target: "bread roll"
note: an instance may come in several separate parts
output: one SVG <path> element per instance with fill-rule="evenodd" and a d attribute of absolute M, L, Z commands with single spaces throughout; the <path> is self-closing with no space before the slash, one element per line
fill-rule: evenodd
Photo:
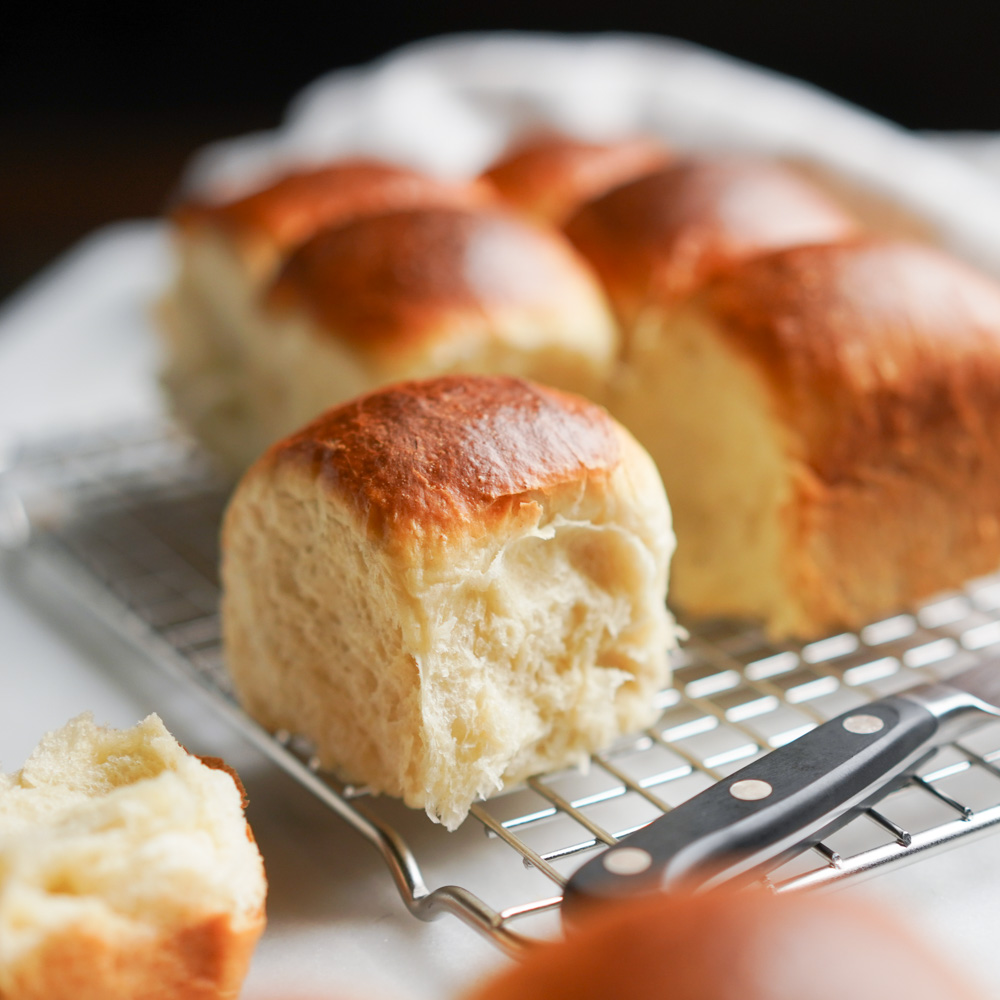
<path fill-rule="evenodd" d="M 128 731 L 98 727 L 85 715 L 44 738 L 20 772 L 0 776 L 0 995 L 6 1000 L 208 1000 L 236 997 L 264 922 L 265 881 L 261 859 L 243 815 L 242 789 L 231 772 L 185 753 L 154 715 Z"/>
<path fill-rule="evenodd" d="M 740 893 L 721 891 L 692 896 L 684 893 L 650 895 L 599 910 L 562 942 L 542 945 L 467 995 L 466 1000 L 610 1000 L 884 1000 L 889 997 L 910 1000 L 975 1000 L 984 996 L 886 911 L 846 893 L 781 895 L 756 890 Z"/>
<path fill-rule="evenodd" d="M 539 221 L 561 226 L 580 205 L 620 185 L 654 170 L 669 160 L 672 154 L 662 145 L 650 139 L 636 138 L 601 144 L 585 142 L 562 136 L 550 135 L 535 138 L 516 147 L 484 172 L 483 179 L 491 183 L 505 200 L 523 212 Z"/>
<path fill-rule="evenodd" d="M 688 613 L 763 618 L 772 635 L 810 637 L 834 628 L 855 627 L 1000 566 L 1000 443 L 993 424 L 1000 409 L 1000 288 L 979 274 L 930 247 L 893 241 L 868 241 L 854 244 L 795 248 L 733 267 L 678 313 L 671 324 L 634 348 L 628 382 L 619 383 L 611 407 L 656 458 L 671 500 L 678 539 L 671 598 Z"/>
<path fill-rule="evenodd" d="M 159 326 L 165 340 L 166 358 L 163 379 L 174 413 L 213 449 L 240 467 L 257 455 L 260 446 L 243 443 L 247 412 L 254 404 L 247 397 L 257 389 L 245 369 L 251 364 L 246 330 L 258 322 L 262 292 L 293 249 L 324 228 L 368 215 L 417 206 L 470 206 L 490 203 L 496 197 L 485 184 L 448 182 L 376 160 L 349 159 L 285 175 L 263 189 L 227 202 L 184 202 L 173 213 L 178 275 L 158 309 Z"/>
<path fill-rule="evenodd" d="M 322 764 L 350 780 L 399 797 L 453 829 L 474 801 L 537 772 L 582 762 L 592 750 L 655 719 L 653 696 L 668 680 L 667 652 L 674 634 L 663 600 L 673 539 L 662 485 L 649 457 L 602 409 L 582 399 L 508 376 L 448 376 L 393 386 L 345 404 L 269 450 L 243 478 L 226 513 L 223 532 L 223 621 L 227 660 L 238 695 L 249 712 L 271 730 L 283 728 L 310 738 Z"/>
<path fill-rule="evenodd" d="M 458 371 L 511 373 L 591 396 L 600 395 L 617 351 L 617 332 L 601 292 L 589 270 L 562 237 L 500 210 L 421 209 L 364 218 L 321 233 L 294 252 L 268 294 L 266 309 L 244 328 L 245 354 L 241 392 L 243 420 L 226 453 L 234 465 L 246 465 L 270 443 L 295 430 L 328 407 L 392 381 Z"/>
<path fill-rule="evenodd" d="M 681 302 L 709 279 L 734 264 L 765 252 L 805 243 L 832 242 L 857 233 L 856 223 L 831 199 L 793 171 L 774 162 L 741 157 L 682 157 L 653 173 L 619 187 L 583 206 L 567 223 L 566 233 L 599 274 L 630 340 L 643 333 L 635 325 L 659 327 L 665 310 Z"/>

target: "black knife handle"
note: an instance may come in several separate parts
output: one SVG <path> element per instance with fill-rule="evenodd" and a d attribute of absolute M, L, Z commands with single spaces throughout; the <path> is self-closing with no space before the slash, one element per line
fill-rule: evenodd
<path fill-rule="evenodd" d="M 779 858 L 792 848 L 818 841 L 887 791 L 899 775 L 909 773 L 930 749 L 939 721 L 929 710 L 903 696 L 892 696 L 844 713 L 724 779 L 587 862 L 576 871 L 566 887 L 564 907 L 569 911 L 589 900 L 610 900 L 637 891 L 735 874 Z"/>

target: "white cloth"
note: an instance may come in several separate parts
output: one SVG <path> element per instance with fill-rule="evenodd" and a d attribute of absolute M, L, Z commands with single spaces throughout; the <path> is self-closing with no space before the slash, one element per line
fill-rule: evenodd
<path fill-rule="evenodd" d="M 195 161 L 190 182 L 209 188 L 242 183 L 277 164 L 363 150 L 453 174 L 478 168 L 518 130 L 547 123 L 591 138 L 650 130 L 681 144 L 751 148 L 816 156 L 924 210 L 957 249 L 1000 274 L 1000 184 L 925 141 L 807 87 L 679 42 L 617 36 L 568 40 L 552 37 L 500 36 L 447 39 L 414 46 L 368 69 L 339 72 L 312 85 L 295 102 L 278 132 L 214 146 Z M 424 925 L 406 913 L 378 856 L 362 839 L 271 765 L 201 704 L 138 659 L 132 650 L 70 605 L 38 598 L 33 588 L 0 578 L 0 758 L 8 770 L 18 766 L 44 731 L 87 709 L 114 725 L 129 725 L 154 709 L 186 745 L 198 752 L 226 756 L 243 774 L 251 795 L 250 815 L 271 874 L 270 926 L 254 961 L 246 996 L 381 996 L 403 1000 L 446 1000 L 503 958 L 454 918 Z M 169 253 L 162 224 L 142 221 L 98 232 L 29 285 L 0 311 L 0 440 L 149 417 L 160 411 L 150 305 L 169 277 Z M 989 838 L 870 881 L 862 890 L 892 902 L 993 989 L 1000 992 L 995 943 L 1000 926 L 1000 841 Z M 1000 166 L 999 139 L 984 144 L 966 136 L 959 151 Z"/>

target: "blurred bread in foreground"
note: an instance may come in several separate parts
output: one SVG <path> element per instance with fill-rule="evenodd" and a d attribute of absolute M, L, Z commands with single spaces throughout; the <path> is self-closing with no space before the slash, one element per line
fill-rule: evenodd
<path fill-rule="evenodd" d="M 208 1000 L 236 997 L 264 922 L 265 879 L 261 859 L 243 814 L 242 789 L 231 772 L 187 754 L 153 715 L 128 731 L 99 727 L 86 715 L 44 738 L 20 772 L 0 776 L 0 995 L 6 1000 Z"/>
<path fill-rule="evenodd" d="M 675 634 L 663 600 L 673 539 L 663 486 L 649 457 L 604 410 L 582 399 L 512 377 L 468 375 L 400 383 L 329 411 L 305 429 L 272 447 L 243 477 L 226 514 L 223 532 L 223 627 L 228 663 L 239 697 L 250 713 L 270 729 L 286 729 L 311 739 L 322 764 L 351 780 L 397 796 L 453 829 L 475 801 L 535 773 L 576 764 L 623 732 L 647 726 L 656 716 L 654 696 L 668 681 L 667 653 Z"/>
<path fill-rule="evenodd" d="M 466 995 L 466 1000 L 609 1000 L 881 1000 L 888 997 L 921 1000 L 985 999 L 963 977 L 890 916 L 869 901 L 840 894 L 800 894 L 777 896 L 762 890 L 739 893 L 720 891 L 691 896 L 683 893 L 645 896 L 597 910 L 561 942 L 537 946 L 525 958 Z"/>
<path fill-rule="evenodd" d="M 561 135 L 542 135 L 520 142 L 483 173 L 482 179 L 491 183 L 505 200 L 532 218 L 558 226 L 563 224 L 579 206 L 626 182 L 658 168 L 672 158 L 671 152 L 659 142 L 645 138 L 624 139 L 603 143 L 586 142 Z"/>
<path fill-rule="evenodd" d="M 840 627 L 854 628 L 1000 566 L 1000 442 L 993 427 L 1000 410 L 1000 288 L 984 276 L 933 248 L 891 240 L 789 249 L 731 268 L 675 314 L 671 323 L 635 346 L 627 382 L 622 379 L 611 399 L 612 410 L 649 449 L 663 474 L 679 537 L 671 587 L 677 606 L 694 615 L 727 615 L 765 620 L 771 634 L 809 637 Z"/>

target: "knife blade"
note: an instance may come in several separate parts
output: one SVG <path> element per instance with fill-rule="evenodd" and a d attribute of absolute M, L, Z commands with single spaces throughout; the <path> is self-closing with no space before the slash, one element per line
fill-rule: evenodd
<path fill-rule="evenodd" d="M 937 748 L 1000 714 L 1000 658 L 983 663 L 944 681 L 921 685 L 846 712 L 739 770 L 588 861 L 573 874 L 566 887 L 563 907 L 569 915 L 587 903 L 612 900 L 636 892 L 684 883 L 689 889 L 700 883 L 724 881 L 780 861 L 795 851 L 818 842 L 909 778 Z"/>

